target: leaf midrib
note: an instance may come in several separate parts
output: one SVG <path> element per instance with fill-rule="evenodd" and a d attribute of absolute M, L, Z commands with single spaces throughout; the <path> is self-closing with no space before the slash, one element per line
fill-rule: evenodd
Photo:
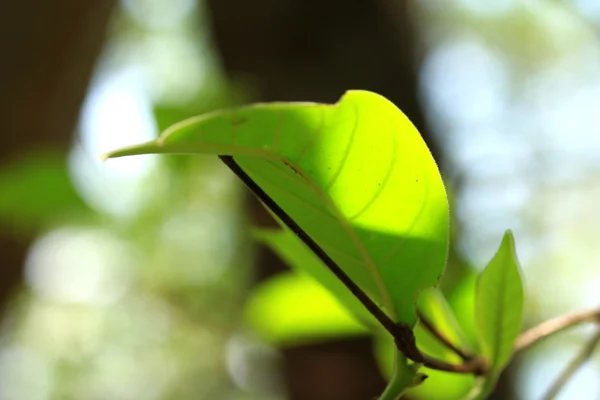
<path fill-rule="evenodd" d="M 501 353 L 501 349 L 503 346 L 503 339 L 505 335 L 501 334 L 504 332 L 504 324 L 507 316 L 505 312 L 508 292 L 508 277 L 511 268 L 500 268 L 500 282 L 499 286 L 500 300 L 499 298 L 500 307 L 496 308 L 494 323 L 495 329 L 493 330 L 495 339 L 493 348 L 492 349 L 492 359 L 493 365 L 496 370 L 500 368 L 499 358 Z M 496 264 L 500 266 L 504 265 L 504 259 L 503 261 Z"/>

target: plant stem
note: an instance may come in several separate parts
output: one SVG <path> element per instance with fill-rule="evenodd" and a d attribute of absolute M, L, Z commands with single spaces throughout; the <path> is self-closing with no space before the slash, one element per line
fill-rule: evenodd
<path fill-rule="evenodd" d="M 553 334 L 574 326 L 584 323 L 591 322 L 595 322 L 600 324 L 600 309 L 591 310 L 569 314 L 557 317 L 544 322 L 522 333 L 516 340 L 514 348 L 515 352 L 523 350 L 543 339 Z"/>
<path fill-rule="evenodd" d="M 473 356 L 464 351 L 453 344 L 448 337 L 439 330 L 435 326 L 423 313 L 417 310 L 417 314 L 421 323 L 425 329 L 431 333 L 440 343 L 456 354 L 462 359 L 466 361 L 473 359 Z"/>
<path fill-rule="evenodd" d="M 427 378 L 427 375 L 418 372 L 418 366 L 406 364 L 406 360 L 404 356 L 399 354 L 399 349 L 394 349 L 394 372 L 384 391 L 377 400 L 398 400 L 404 395 L 409 388 L 418 386 L 424 382 Z"/>
<path fill-rule="evenodd" d="M 406 357 L 417 363 L 421 363 L 430 368 L 444 371 L 460 373 L 471 373 L 480 374 L 485 369 L 483 361 L 479 359 L 459 365 L 453 365 L 423 354 L 418 350 L 412 329 L 408 325 L 401 323 L 396 323 L 386 314 L 351 279 L 305 231 L 248 176 L 231 156 L 218 156 L 258 198 L 309 247 L 330 270 L 351 292 L 386 330 L 394 339 L 397 347 Z"/>
<path fill-rule="evenodd" d="M 543 400 L 553 400 L 564 387 L 582 365 L 589 360 L 595 350 L 600 343 L 600 327 L 591 339 L 575 358 L 571 362 L 557 379 L 543 398 Z"/>
<path fill-rule="evenodd" d="M 473 357 L 457 347 L 419 312 L 419 317 L 425 328 L 438 339 L 441 343 L 461 357 L 465 361 L 460 365 L 450 364 L 422 353 L 418 350 L 412 329 L 406 324 L 396 323 L 374 303 L 372 299 L 349 277 L 307 233 L 248 176 L 231 156 L 219 156 L 223 163 L 229 167 L 248 188 L 252 192 L 295 234 L 299 237 L 324 264 L 350 291 L 384 328 L 394 339 L 398 350 L 411 360 L 432 369 L 456 373 L 471 373 L 477 375 L 485 375 L 487 368 L 486 361 L 480 357 Z M 596 322 L 600 324 L 600 309 L 571 314 L 554 318 L 526 331 L 519 336 L 514 347 L 515 352 L 522 350 L 550 335 L 579 324 L 587 322 Z M 600 342 L 600 328 L 593 338 L 552 387 L 544 400 L 551 400 L 574 373 L 591 355 Z"/>
<path fill-rule="evenodd" d="M 394 338 L 397 338 L 398 330 L 397 324 L 375 304 L 371 298 L 366 295 L 350 278 L 306 232 L 274 201 L 245 173 L 233 158 L 232 156 L 218 156 L 258 198 L 309 247 L 330 270 L 351 292 L 375 318 Z"/>

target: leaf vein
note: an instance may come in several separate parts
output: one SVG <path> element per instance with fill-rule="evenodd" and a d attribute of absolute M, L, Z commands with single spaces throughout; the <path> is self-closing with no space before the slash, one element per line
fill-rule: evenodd
<path fill-rule="evenodd" d="M 391 137 L 392 143 L 392 155 L 387 169 L 383 180 L 373 195 L 358 212 L 348 218 L 349 221 L 354 221 L 363 214 L 374 204 L 377 199 L 381 194 L 385 187 L 391 177 L 394 164 L 396 163 L 397 151 L 397 140 L 396 136 L 392 135 Z M 390 119 L 390 125 L 392 125 L 392 121 Z"/>
<path fill-rule="evenodd" d="M 339 163 L 337 170 L 328 184 L 323 188 L 326 193 L 328 193 L 335 183 L 341 174 L 347 162 L 350 153 L 354 144 L 354 141 L 358 127 L 358 123 L 359 119 L 358 117 L 358 113 L 355 114 L 354 124 L 343 156 Z"/>

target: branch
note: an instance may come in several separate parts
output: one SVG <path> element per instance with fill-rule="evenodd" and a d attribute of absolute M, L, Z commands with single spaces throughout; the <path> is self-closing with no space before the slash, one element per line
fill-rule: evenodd
<path fill-rule="evenodd" d="M 396 339 L 403 339 L 398 336 L 399 330 L 395 322 L 376 305 L 371 298 L 366 295 L 358 286 L 300 226 L 248 176 L 231 156 L 218 156 L 258 198 L 284 223 L 294 232 L 329 269 L 351 292 L 387 331 Z M 413 361 L 421 362 L 422 360 L 417 359 Z M 418 358 L 415 353 L 411 356 Z"/>
<path fill-rule="evenodd" d="M 394 339 L 397 347 L 406 357 L 415 362 L 424 364 L 428 368 L 449 372 L 482 374 L 485 369 L 485 362 L 478 358 L 460 365 L 453 365 L 426 355 L 422 354 L 417 347 L 413 331 L 408 325 L 401 323 L 396 323 L 376 305 L 370 297 L 352 280 L 305 231 L 248 176 L 231 156 L 219 156 L 223 163 L 228 166 L 249 189 L 284 223 L 291 229 L 350 291 Z"/>
<path fill-rule="evenodd" d="M 593 322 L 600 323 L 600 309 L 596 309 L 560 316 L 544 322 L 522 333 L 516 340 L 514 348 L 515 352 L 521 351 L 543 339 L 553 334 L 583 323 Z"/>
<path fill-rule="evenodd" d="M 423 313 L 417 310 L 417 314 L 424 328 L 428 331 L 443 345 L 456 354 L 465 361 L 473 360 L 473 355 L 469 354 L 461 349 L 454 345 L 447 336 L 446 336 L 439 330 L 433 324 Z"/>
<path fill-rule="evenodd" d="M 477 375 L 485 375 L 488 366 L 484 358 L 478 357 L 473 357 L 455 346 L 429 321 L 419 312 L 419 317 L 425 328 L 431 333 L 443 344 L 462 358 L 464 362 L 458 365 L 450 364 L 422 353 L 417 347 L 412 329 L 404 323 L 397 324 L 373 302 L 371 298 L 341 269 L 313 239 L 246 174 L 231 156 L 218 156 L 238 177 L 277 217 L 291 229 L 350 291 L 384 328 L 394 339 L 397 347 L 406 357 L 429 368 L 442 371 L 457 373 L 471 373 Z M 515 344 L 515 352 L 522 350 L 550 335 L 579 324 L 586 322 L 596 322 L 600 324 L 600 309 L 572 314 L 555 318 L 528 330 L 520 335 Z M 547 399 L 551 399 L 578 368 L 588 359 L 595 348 L 600 342 L 600 329 L 589 344 L 585 347 L 583 352 L 577 357 L 552 388 Z"/>
<path fill-rule="evenodd" d="M 564 387 L 582 365 L 589 360 L 597 346 L 600 344 L 600 329 L 598 329 L 596 333 L 576 357 L 571 362 L 554 383 L 542 400 L 553 400 Z"/>

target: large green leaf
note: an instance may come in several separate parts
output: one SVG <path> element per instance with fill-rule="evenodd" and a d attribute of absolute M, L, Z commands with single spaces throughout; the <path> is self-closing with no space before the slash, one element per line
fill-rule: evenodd
<path fill-rule="evenodd" d="M 524 299 L 524 289 L 518 260 L 516 254 L 513 234 L 507 230 L 499 249 L 490 262 L 478 277 L 476 289 L 475 318 L 482 355 L 488 360 L 489 369 L 480 399 L 484 398 L 493 387 L 497 378 L 512 356 L 514 343 L 522 328 L 522 323 Z"/>
<path fill-rule="evenodd" d="M 416 321 L 414 304 L 420 291 L 437 283 L 445 264 L 448 242 L 448 205 L 442 181 L 436 166 L 424 142 L 410 121 L 390 102 L 377 94 L 363 91 L 349 91 L 338 103 L 331 105 L 308 103 L 281 103 L 263 104 L 191 118 L 173 126 L 156 141 L 110 153 L 108 157 L 153 153 L 188 153 L 230 155 L 247 174 L 343 269 L 356 284 L 384 309 L 393 320 L 413 325 Z"/>
<path fill-rule="evenodd" d="M 470 347 L 478 349 L 478 343 L 475 319 L 475 298 L 477 275 L 475 271 L 469 270 L 456 286 L 446 297 L 449 304 L 452 309 L 457 321 L 461 328 Z"/>
<path fill-rule="evenodd" d="M 372 328 L 377 328 L 376 321 L 363 306 L 323 264 L 315 254 L 288 229 L 257 229 L 254 234 L 255 238 L 267 245 L 291 267 L 299 272 L 299 275 L 276 277 L 267 282 L 266 288 L 261 285 L 258 292 L 252 295 L 248 308 L 248 313 L 251 324 L 269 340 L 279 344 L 295 343 L 328 337 L 333 333 L 339 336 L 354 335 L 365 331 L 356 328 L 363 326 L 358 321 Z M 385 349 L 388 353 L 384 359 L 390 369 L 390 382 L 379 400 L 395 399 L 409 389 L 423 383 L 417 368 L 409 365 L 393 344 Z M 386 334 L 389 343 L 393 343 L 390 337 Z M 271 285 L 276 285 L 277 290 L 271 289 Z M 347 323 L 350 317 L 354 325 Z M 304 273 L 312 278 L 307 280 Z"/>

